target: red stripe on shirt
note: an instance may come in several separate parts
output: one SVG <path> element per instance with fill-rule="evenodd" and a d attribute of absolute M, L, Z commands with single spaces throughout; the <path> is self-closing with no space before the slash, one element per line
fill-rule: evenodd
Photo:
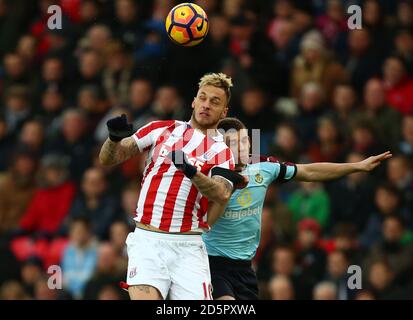
<path fill-rule="evenodd" d="M 159 186 L 163 178 L 164 173 L 168 170 L 172 163 L 165 163 L 165 162 L 160 165 L 158 172 L 152 178 L 148 189 L 146 194 L 146 198 L 144 204 L 143 216 L 140 222 L 146 224 L 150 224 L 152 217 L 153 213 L 153 209 L 155 200 Z"/>
<path fill-rule="evenodd" d="M 208 228 L 208 224 L 203 221 L 203 218 L 206 213 L 207 213 L 208 205 L 208 200 L 206 197 L 202 196 L 200 200 L 200 206 L 197 212 L 198 224 L 199 227 L 202 228 Z"/>
<path fill-rule="evenodd" d="M 180 230 L 180 232 L 186 232 L 191 230 L 192 226 L 192 222 L 193 212 L 195 205 L 198 192 L 197 188 L 193 185 L 192 185 L 189 192 L 184 211 L 184 215 L 182 220 L 182 224 Z"/>
<path fill-rule="evenodd" d="M 165 201 L 159 229 L 165 231 L 169 231 L 174 211 L 177 196 L 179 192 L 182 182 L 184 178 L 184 174 L 180 171 L 176 171 L 172 179 Z M 182 138 L 173 145 L 171 149 L 176 149 L 177 147 L 184 148 L 192 138 L 194 131 L 193 129 L 189 129 L 184 132 Z"/>
<path fill-rule="evenodd" d="M 155 121 L 148 126 L 141 128 L 135 135 L 140 139 L 142 139 L 143 138 L 154 130 L 164 127 L 166 127 L 170 126 L 175 123 L 175 120 L 167 120 L 163 121 Z"/>

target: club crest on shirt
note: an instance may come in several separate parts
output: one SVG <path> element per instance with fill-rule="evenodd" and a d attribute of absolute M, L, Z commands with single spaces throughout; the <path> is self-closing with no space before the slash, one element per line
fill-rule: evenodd
<path fill-rule="evenodd" d="M 255 176 L 255 181 L 260 184 L 263 182 L 263 176 L 259 173 L 258 172 Z"/>
<path fill-rule="evenodd" d="M 207 161 L 211 159 L 216 153 L 214 150 L 208 150 L 207 152 L 202 155 L 203 160 Z"/>
<path fill-rule="evenodd" d="M 137 274 L 136 267 L 134 267 L 130 269 L 129 274 L 129 278 L 133 278 Z"/>

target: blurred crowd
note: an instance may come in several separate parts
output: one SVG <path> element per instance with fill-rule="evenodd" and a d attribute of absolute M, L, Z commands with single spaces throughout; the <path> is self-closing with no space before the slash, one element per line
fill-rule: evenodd
<path fill-rule="evenodd" d="M 107 137 L 106 120 L 124 112 L 137 128 L 155 119 L 188 120 L 198 80 L 204 73 L 222 71 L 232 76 L 235 84 L 229 114 L 242 120 L 250 129 L 260 128 L 261 153 L 275 156 L 280 160 L 300 163 L 357 161 L 390 149 L 395 156 L 370 174 L 356 173 L 342 179 L 325 183 L 291 183 L 270 186 L 264 208 L 261 241 L 254 263 L 260 284 L 261 297 L 265 299 L 413 299 L 413 1 L 347 0 L 204 0 L 194 1 L 205 9 L 209 17 L 210 28 L 208 38 L 196 48 L 174 46 L 165 33 L 164 20 L 170 9 L 180 1 L 148 0 L 0 0 L 0 299 L 128 299 L 117 283 L 125 279 L 127 262 L 125 239 L 134 226 L 132 220 L 137 202 L 145 154 L 116 167 L 101 167 L 97 156 L 101 145 Z M 59 4 L 63 10 L 62 29 L 48 30 L 48 6 Z M 362 7 L 362 30 L 349 30 L 347 9 L 353 3 Z M 48 266 L 59 265 L 62 271 L 63 290 L 51 290 L 48 285 Z M 348 285 L 350 264 L 362 267 L 362 290 L 349 290 Z"/>

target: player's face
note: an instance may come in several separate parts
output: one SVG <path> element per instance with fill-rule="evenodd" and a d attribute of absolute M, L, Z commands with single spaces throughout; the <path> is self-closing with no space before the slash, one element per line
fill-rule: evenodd
<path fill-rule="evenodd" d="M 247 129 L 242 129 L 238 131 L 229 130 L 231 131 L 225 133 L 225 137 L 226 143 L 231 150 L 233 154 L 235 159 L 235 163 L 239 165 L 243 165 L 248 164 L 249 158 L 250 146 L 250 142 Z"/>
<path fill-rule="evenodd" d="M 224 90 L 223 89 L 208 85 L 207 85 L 200 88 L 192 104 L 193 112 L 193 118 L 198 125 L 203 128 L 209 129 L 210 128 L 215 128 L 220 120 L 226 117 L 228 109 L 227 104 L 227 98 Z"/>

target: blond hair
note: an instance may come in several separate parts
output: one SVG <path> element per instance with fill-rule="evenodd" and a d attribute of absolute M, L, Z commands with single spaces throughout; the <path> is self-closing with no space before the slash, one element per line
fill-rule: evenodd
<path fill-rule="evenodd" d="M 199 88 L 203 87 L 208 85 L 223 89 L 225 92 L 227 97 L 228 105 L 231 98 L 231 88 L 233 87 L 232 78 L 223 73 L 208 73 L 203 76 L 200 80 L 199 84 Z"/>

